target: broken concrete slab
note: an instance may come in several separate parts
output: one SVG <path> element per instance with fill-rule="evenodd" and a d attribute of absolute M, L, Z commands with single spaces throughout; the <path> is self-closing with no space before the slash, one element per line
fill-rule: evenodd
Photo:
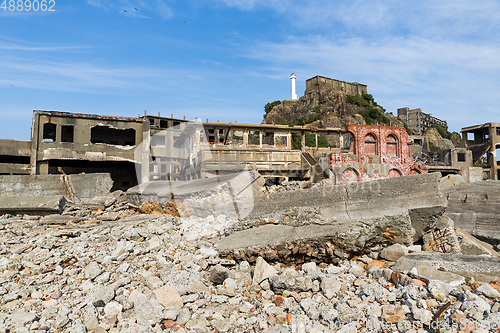
<path fill-rule="evenodd" d="M 474 236 L 483 239 L 488 239 L 495 243 L 500 242 L 500 229 L 499 225 L 500 207 L 500 181 L 490 180 L 472 183 L 444 189 L 442 193 L 448 197 L 448 206 L 446 209 L 445 215 L 451 218 L 455 223 L 455 227 L 464 230 Z"/>
<path fill-rule="evenodd" d="M 439 187 L 441 190 L 447 188 L 460 185 L 467 183 L 461 175 L 453 174 L 451 174 L 444 177 L 442 177 L 439 183 Z"/>
<path fill-rule="evenodd" d="M 253 248 L 256 254 L 267 250 L 266 261 L 278 258 L 294 261 L 309 254 L 315 254 L 315 260 L 333 258 L 329 251 L 344 251 L 348 253 L 363 251 L 378 245 L 388 245 L 396 242 L 406 245 L 410 245 L 422 236 L 423 232 L 433 228 L 446 207 L 446 200 L 438 190 L 439 174 L 426 174 L 375 181 L 364 182 L 294 191 L 275 193 L 256 198 L 254 209 L 248 217 L 226 229 L 226 237 L 220 242 L 220 250 L 227 253 L 239 249 L 244 258 L 253 256 L 245 254 L 245 248 Z M 308 243 L 311 248 L 302 253 L 295 252 L 301 243 Z M 276 224 L 270 227 L 269 223 Z"/>
<path fill-rule="evenodd" d="M 254 262 L 248 254 L 248 249 L 262 256 L 267 260 L 275 261 L 279 259 L 282 262 L 288 263 L 292 262 L 299 263 L 307 258 L 311 261 L 332 261 L 339 248 L 348 253 L 359 252 L 379 244 L 390 242 L 396 239 L 407 244 L 411 242 L 411 236 L 406 235 L 407 231 L 411 229 L 410 215 L 406 211 L 406 214 L 385 216 L 370 220 L 354 221 L 341 221 L 328 225 L 313 224 L 294 227 L 289 225 L 273 224 L 263 225 L 233 233 L 222 239 L 219 245 L 219 250 L 222 255 L 239 253 L 239 257 Z"/>
<path fill-rule="evenodd" d="M 302 190 L 275 193 L 255 198 L 254 209 L 240 226 L 241 228 L 250 227 L 260 224 L 266 224 L 269 219 L 279 223 L 295 226 L 305 225 L 313 223 L 324 224 L 331 224 L 337 221 L 370 220 L 388 215 L 400 215 L 409 212 L 411 218 L 412 230 L 408 231 L 412 236 L 414 241 L 418 240 L 426 230 L 432 228 L 447 206 L 447 200 L 438 189 L 438 182 L 441 177 L 441 173 L 433 173 L 365 182 L 356 182 L 344 185 L 318 187 Z M 297 206 L 302 208 L 297 210 Z"/>
<path fill-rule="evenodd" d="M 409 272 L 413 267 L 417 267 L 417 271 L 423 268 L 431 268 L 453 273 L 465 277 L 474 277 L 476 281 L 488 282 L 500 279 L 500 258 L 496 257 L 438 253 L 416 253 L 401 257 L 391 269 L 400 272 Z"/>
<path fill-rule="evenodd" d="M 441 216 L 438 221 L 435 228 L 429 231 L 423 235 L 423 250 L 433 252 L 452 253 L 461 254 L 461 248 L 459 240 L 454 227 L 454 222 L 450 218 L 445 216 Z"/>
<path fill-rule="evenodd" d="M 0 176 L 0 196 L 25 196 L 28 194 L 35 197 L 58 196 L 63 196 L 69 200 L 74 196 L 81 200 L 89 200 L 97 196 L 109 193 L 113 185 L 113 181 L 108 173 L 93 173 L 91 174 L 57 175 L 6 175 Z M 26 192 L 29 188 L 29 193 Z"/>
<path fill-rule="evenodd" d="M 461 246 L 461 250 L 462 254 L 467 255 L 483 255 L 499 256 L 498 252 L 493 248 L 493 246 L 476 238 L 465 231 L 457 228 L 456 232 Z"/>
<path fill-rule="evenodd" d="M 61 213 L 67 201 L 62 195 L 46 195 L 44 196 L 0 196 L 0 215 L 5 213 L 14 214 L 27 214 L 25 213 L 42 215 L 53 214 L 57 214 Z"/>
<path fill-rule="evenodd" d="M 433 280 L 442 282 L 448 284 L 452 287 L 456 287 L 464 283 L 465 283 L 465 278 L 462 276 L 451 272 L 441 271 L 431 267 L 424 267 L 420 266 L 416 267 L 410 271 L 410 275 L 414 278 L 421 280 L 428 284 Z"/>
<path fill-rule="evenodd" d="M 246 217 L 254 207 L 254 198 L 260 188 L 264 185 L 264 180 L 258 172 L 252 170 L 233 174 L 216 177 L 186 181 L 156 181 L 146 182 L 132 188 L 127 191 L 127 197 L 129 201 L 138 206 L 146 202 L 157 203 L 164 205 L 174 202 L 180 217 L 198 216 L 203 217 L 222 214 L 235 219 Z"/>
<path fill-rule="evenodd" d="M 81 218 L 77 218 L 70 216 L 65 215 L 61 215 L 51 214 L 53 215 L 48 215 L 41 218 L 40 220 L 40 224 L 45 225 L 65 225 L 69 223 L 77 222 L 81 220 Z"/>

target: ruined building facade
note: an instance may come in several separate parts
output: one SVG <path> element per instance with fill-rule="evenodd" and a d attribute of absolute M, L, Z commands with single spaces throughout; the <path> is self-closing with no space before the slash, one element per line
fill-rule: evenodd
<path fill-rule="evenodd" d="M 427 114 L 423 112 L 420 108 L 414 109 L 410 109 L 407 107 L 397 109 L 397 116 L 403 121 L 407 124 L 408 128 L 412 130 L 415 134 L 422 134 L 434 125 L 442 126 L 444 129 L 448 129 L 447 122 L 432 116 L 432 114 Z"/>
<path fill-rule="evenodd" d="M 466 147 L 472 151 L 473 163 L 476 164 L 482 157 L 486 157 L 487 166 L 483 168 L 485 174 L 485 178 L 495 180 L 500 180 L 500 161 L 498 160 L 500 157 L 500 123 L 495 123 L 488 123 L 462 128 L 461 132 L 463 141 Z"/>
<path fill-rule="evenodd" d="M 350 139 L 343 152 L 333 153 L 330 156 L 330 167 L 331 173 L 330 177 L 334 184 L 344 184 L 357 181 L 364 181 L 391 178 L 415 174 L 426 173 L 427 171 L 426 167 L 417 164 L 413 161 L 411 149 L 406 130 L 401 127 L 351 124 L 347 126 L 347 131 L 351 134 Z"/>
<path fill-rule="evenodd" d="M 348 93 L 360 95 L 367 93 L 367 85 L 362 84 L 355 82 L 349 82 L 337 80 L 322 76 L 316 76 L 306 80 L 306 89 L 304 95 L 308 99 L 318 98 L 319 99 L 317 95 L 322 91 L 332 89 L 340 91 L 344 91 Z"/>

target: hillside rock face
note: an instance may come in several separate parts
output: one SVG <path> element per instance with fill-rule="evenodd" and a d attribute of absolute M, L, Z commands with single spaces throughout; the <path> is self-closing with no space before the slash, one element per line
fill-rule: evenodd
<path fill-rule="evenodd" d="M 332 89 L 327 90 L 321 91 L 321 95 L 315 94 L 308 96 L 302 96 L 298 101 L 283 101 L 283 103 L 274 107 L 265 117 L 262 123 L 267 124 L 281 124 L 288 123 L 295 124 L 300 117 L 308 119 L 316 114 L 321 115 L 321 119 L 307 125 L 320 128 L 331 127 L 335 127 L 339 128 L 348 124 L 366 124 L 359 112 L 367 111 L 367 108 L 347 103 L 346 100 L 348 93 Z M 404 126 L 402 122 L 391 114 L 385 114 L 394 126 Z"/>
<path fill-rule="evenodd" d="M 428 139 L 428 140 L 441 149 L 452 149 L 456 147 L 460 147 L 460 142 L 456 140 L 456 138 L 455 137 L 455 141 L 457 141 L 457 144 L 451 140 L 443 138 L 435 128 L 430 128 L 430 129 L 426 131 L 423 135 L 429 138 Z"/>

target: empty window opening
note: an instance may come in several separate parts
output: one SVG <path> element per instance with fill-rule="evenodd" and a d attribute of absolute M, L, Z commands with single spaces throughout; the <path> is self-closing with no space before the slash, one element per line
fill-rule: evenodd
<path fill-rule="evenodd" d="M 225 136 L 224 131 L 225 133 L 224 129 L 219 129 L 218 132 L 218 142 L 220 143 L 224 143 L 225 141 Z"/>
<path fill-rule="evenodd" d="M 135 146 L 135 129 L 117 129 L 105 126 L 96 126 L 91 129 L 91 143 L 98 144 L 120 145 L 125 146 Z"/>
<path fill-rule="evenodd" d="M 464 153 L 457 153 L 457 158 L 458 162 L 466 162 L 466 154 Z"/>
<path fill-rule="evenodd" d="M 30 157 L 28 156 L 23 156 L 5 155 L 0 155 L 0 163 L 13 164 L 29 164 L 30 162 Z"/>
<path fill-rule="evenodd" d="M 499 136 L 500 136 L 500 128 L 496 128 L 496 135 Z"/>
<path fill-rule="evenodd" d="M 61 142 L 74 142 L 74 126 L 72 125 L 62 125 L 61 128 Z"/>
<path fill-rule="evenodd" d="M 250 131 L 248 135 L 248 144 L 251 145 L 260 145 L 260 132 L 258 131 Z"/>
<path fill-rule="evenodd" d="M 55 142 L 56 138 L 56 124 L 50 123 L 45 123 L 43 127 L 43 141 L 46 142 Z"/>
<path fill-rule="evenodd" d="M 414 145 L 417 146 L 422 146 L 422 140 L 420 139 L 414 139 Z"/>
<path fill-rule="evenodd" d="M 262 139 L 262 143 L 266 145 L 273 145 L 274 147 L 274 132 L 265 132 L 263 135 Z"/>
<path fill-rule="evenodd" d="M 169 122 L 166 120 L 160 120 L 160 128 L 169 128 Z"/>
<path fill-rule="evenodd" d="M 391 134 L 387 138 L 387 155 L 390 156 L 398 156 L 398 142 L 397 137 Z"/>
<path fill-rule="evenodd" d="M 365 153 L 368 154 L 377 154 L 377 140 L 375 135 L 370 133 L 366 135 L 365 140 Z"/>
<path fill-rule="evenodd" d="M 180 124 L 180 122 L 178 121 L 174 121 L 173 124 L 174 128 L 175 126 L 179 126 Z"/>
<path fill-rule="evenodd" d="M 276 145 L 282 146 L 286 146 L 287 144 L 287 136 L 276 136 Z"/>
<path fill-rule="evenodd" d="M 232 138 L 231 143 L 236 144 L 243 144 L 243 132 L 238 130 L 236 131 L 232 131 Z"/>
<path fill-rule="evenodd" d="M 151 138 L 151 145 L 154 146 L 165 146 L 165 136 L 156 134 L 158 135 L 153 135 Z"/>

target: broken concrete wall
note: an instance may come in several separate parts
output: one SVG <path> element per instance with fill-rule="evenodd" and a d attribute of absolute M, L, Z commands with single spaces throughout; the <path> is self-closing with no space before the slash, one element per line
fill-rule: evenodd
<path fill-rule="evenodd" d="M 462 229 L 476 237 L 487 239 L 494 243 L 500 243 L 500 230 L 499 225 L 500 217 L 500 181 L 487 180 L 485 181 L 465 184 L 444 189 L 443 192 L 448 198 L 448 205 L 445 215 L 451 218 L 455 223 L 455 227 Z"/>
<path fill-rule="evenodd" d="M 127 197 L 129 201 L 139 206 L 145 203 L 158 203 L 165 207 L 174 203 L 179 215 L 182 218 L 194 216 L 203 217 L 210 215 L 216 216 L 221 214 L 233 219 L 246 217 L 252 210 L 254 206 L 254 198 L 260 188 L 264 185 L 264 180 L 258 172 L 252 170 L 223 176 L 187 181 L 156 181 L 146 182 L 132 188 L 127 191 Z"/>
<path fill-rule="evenodd" d="M 349 124 L 346 130 L 353 134 L 351 138 L 352 142 L 348 153 L 331 153 L 330 160 L 331 177 L 334 184 L 346 184 L 350 182 L 392 178 L 414 174 L 419 174 L 427 172 L 425 167 L 415 164 L 411 156 L 411 150 L 408 144 L 408 135 L 405 129 L 400 127 Z"/>
<path fill-rule="evenodd" d="M 461 167 L 460 170 L 460 174 L 464 179 L 466 183 L 475 183 L 473 182 L 483 181 L 483 168 L 481 167 Z"/>
<path fill-rule="evenodd" d="M 0 175 L 11 175 L 30 174 L 30 150 L 31 145 L 30 141 L 22 141 L 16 140 L 0 139 Z"/>
<path fill-rule="evenodd" d="M 441 177 L 440 173 L 434 173 L 367 182 L 352 183 L 345 185 L 318 187 L 305 190 L 276 193 L 256 198 L 253 211 L 246 219 L 226 230 L 227 237 L 221 241 L 220 250 L 229 253 L 235 250 L 241 250 L 243 245 L 254 248 L 257 253 L 263 249 L 279 252 L 278 248 L 283 249 L 284 253 L 309 242 L 310 246 L 303 254 L 326 255 L 334 249 L 345 251 L 350 253 L 364 251 L 371 247 L 398 242 L 409 245 L 420 238 L 424 232 L 433 228 L 444 211 L 447 203 L 445 198 L 438 189 L 438 182 Z M 276 224 L 275 230 L 265 224 Z"/>
<path fill-rule="evenodd" d="M 31 215 L 40 215 L 57 214 L 61 213 L 67 201 L 62 195 L 46 195 L 44 196 L 0 196 L 0 215 L 5 213 L 12 214 L 24 214 L 28 213 Z"/>
<path fill-rule="evenodd" d="M 95 173 L 96 174 L 72 175 L 38 175 L 26 175 L 0 176 L 0 197 L 34 196 L 32 197 L 61 196 L 71 199 L 72 195 L 82 200 L 90 200 L 96 196 L 108 194 L 113 184 L 109 174 Z"/>

